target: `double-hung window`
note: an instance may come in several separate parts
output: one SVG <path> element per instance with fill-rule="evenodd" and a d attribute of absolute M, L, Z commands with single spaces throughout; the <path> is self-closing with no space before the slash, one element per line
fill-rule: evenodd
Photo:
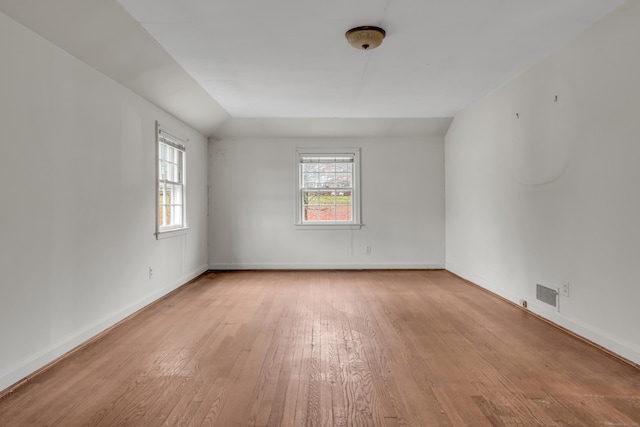
<path fill-rule="evenodd" d="M 186 228 L 185 213 L 185 148 L 183 140 L 165 131 L 161 126 L 157 125 L 157 210 L 157 219 L 156 234 L 159 238 L 162 233 L 179 230 Z"/>
<path fill-rule="evenodd" d="M 360 149 L 297 149 L 296 224 L 302 228 L 317 226 L 321 228 L 329 226 L 358 228 L 360 224 L 360 204 L 359 169 Z"/>

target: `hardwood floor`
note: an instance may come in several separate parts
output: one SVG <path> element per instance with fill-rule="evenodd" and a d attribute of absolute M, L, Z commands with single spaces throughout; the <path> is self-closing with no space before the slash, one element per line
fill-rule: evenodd
<path fill-rule="evenodd" d="M 640 426 L 640 371 L 541 321 L 521 309 L 491 295 L 445 271 L 294 271 L 209 273 L 133 317 L 17 389 L 0 400 L 0 426 L 203 426 Z"/>

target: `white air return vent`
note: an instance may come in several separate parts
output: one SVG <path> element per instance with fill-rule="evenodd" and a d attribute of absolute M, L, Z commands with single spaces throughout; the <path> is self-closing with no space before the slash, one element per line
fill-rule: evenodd
<path fill-rule="evenodd" d="M 553 307 L 557 310 L 558 308 L 558 294 L 559 294 L 558 290 L 542 284 L 538 283 L 536 286 L 536 299 L 549 305 Z"/>

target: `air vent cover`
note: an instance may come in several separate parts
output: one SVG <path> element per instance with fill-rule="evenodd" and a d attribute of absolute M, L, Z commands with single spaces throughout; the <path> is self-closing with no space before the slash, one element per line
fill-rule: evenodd
<path fill-rule="evenodd" d="M 557 301 L 558 291 L 545 285 L 537 284 L 536 287 L 536 299 L 543 302 L 556 308 L 558 307 Z"/>

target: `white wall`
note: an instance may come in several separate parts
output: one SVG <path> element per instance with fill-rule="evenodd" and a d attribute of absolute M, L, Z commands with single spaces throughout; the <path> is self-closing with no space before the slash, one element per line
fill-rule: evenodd
<path fill-rule="evenodd" d="M 210 186 L 209 265 L 212 269 L 272 268 L 427 268 L 444 266 L 444 142 L 442 137 L 404 138 L 246 138 L 226 139 L 210 142 L 209 182 Z M 362 222 L 366 225 L 359 230 L 297 230 L 294 226 L 296 170 L 295 147 L 361 147 Z M 367 243 L 372 246 L 372 254 L 364 254 Z"/>
<path fill-rule="evenodd" d="M 0 391 L 136 310 L 204 271 L 207 265 L 206 179 L 207 171 L 207 142 L 205 138 L 131 92 L 0 13 L 0 160 L 1 203 L 0 215 Z M 154 125 L 155 119 L 188 136 L 188 204 L 191 229 L 187 236 L 156 241 L 154 235 L 155 150 Z M 148 278 L 148 267 L 155 269 L 153 279 Z"/>
<path fill-rule="evenodd" d="M 527 299 L 532 310 L 640 364 L 640 288 L 637 269 L 640 258 L 640 53 L 640 2 L 629 2 L 576 39 L 456 117 L 446 137 L 446 257 L 448 269 L 516 302 L 521 298 Z M 570 297 L 561 297 L 559 313 L 535 302 L 535 284 L 540 281 L 555 286 L 570 282 Z"/>

